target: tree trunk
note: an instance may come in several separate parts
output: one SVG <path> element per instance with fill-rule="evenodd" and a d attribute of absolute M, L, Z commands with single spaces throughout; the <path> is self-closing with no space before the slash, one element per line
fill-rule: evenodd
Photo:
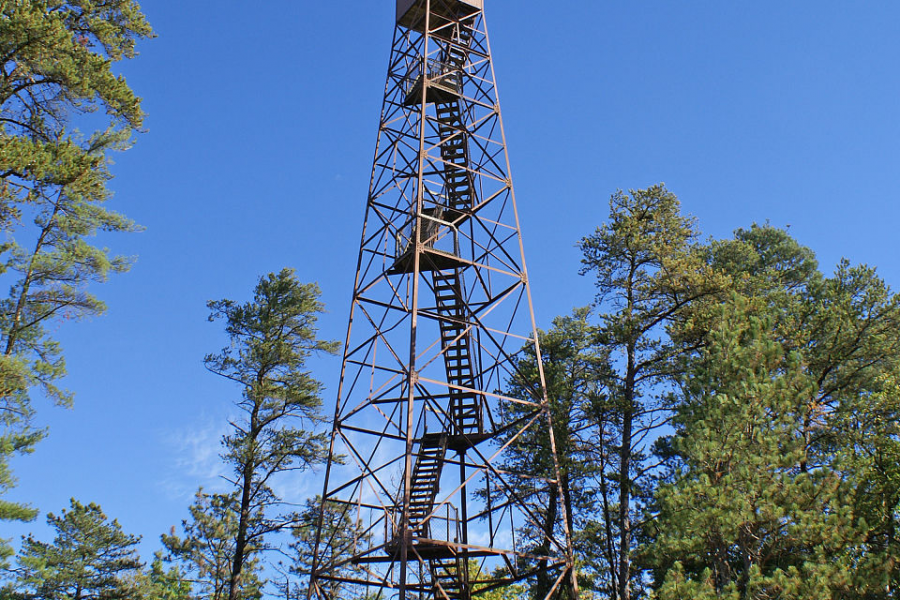
<path fill-rule="evenodd" d="M 629 342 L 627 349 L 627 366 L 624 390 L 624 399 L 625 403 L 622 414 L 622 433 L 619 471 L 620 483 L 619 506 L 620 535 L 619 546 L 618 577 L 618 596 L 620 600 L 630 600 L 631 550 L 632 537 L 630 517 L 631 488 L 630 469 L 632 455 L 633 429 L 635 414 L 636 349 L 634 342 Z"/>
<path fill-rule="evenodd" d="M 241 588 L 241 572 L 246 558 L 247 538 L 247 532 L 250 518 L 251 496 L 251 488 L 253 484 L 255 451 L 250 451 L 249 457 L 245 457 L 242 474 L 242 484 L 238 530 L 235 542 L 235 548 L 229 584 L 229 600 L 239 600 Z M 257 436 L 259 432 L 259 403 L 255 402 L 250 418 L 248 431 L 250 448 L 255 448 Z M 261 385 L 262 377 L 260 374 L 257 378 L 257 385 Z"/>
<path fill-rule="evenodd" d="M 548 555 L 551 545 L 550 541 L 553 536 L 555 523 L 558 510 L 557 504 L 560 500 L 558 492 L 559 486 L 554 484 L 549 486 L 548 506 L 547 513 L 544 523 L 543 540 L 536 553 L 541 556 Z M 536 589 L 536 595 L 537 600 L 544 600 L 552 587 L 553 583 L 546 571 L 542 570 L 537 574 Z"/>
<path fill-rule="evenodd" d="M 606 417 L 600 412 L 596 419 L 600 436 L 599 442 L 600 454 L 600 463 L 599 470 L 603 525 L 605 533 L 604 556 L 608 566 L 608 571 L 610 600 L 618 600 L 618 585 L 615 547 L 613 529 L 614 518 L 611 503 L 612 492 L 609 488 L 609 482 L 607 476 L 607 460 L 605 450 L 608 444 L 605 437 Z"/>
<path fill-rule="evenodd" d="M 247 540 L 247 532 L 250 508 L 250 489 L 253 474 L 252 465 L 248 463 L 244 469 L 238 530 L 235 542 L 235 547 L 233 561 L 229 583 L 229 600 L 240 600 L 241 573 L 245 559 Z"/>
<path fill-rule="evenodd" d="M 574 532 L 574 512 L 572 503 L 569 476 L 567 469 L 561 469 L 561 476 L 563 500 L 566 511 L 566 519 L 569 532 Z M 567 578 L 566 583 L 568 591 L 568 597 L 573 600 L 577 600 L 577 591 L 575 585 L 575 581 L 571 578 Z"/>
<path fill-rule="evenodd" d="M 28 268 L 24 274 L 12 321 L 7 336 L 7 342 L 4 351 L 5 356 L 12 356 L 20 331 L 21 323 L 34 273 L 34 262 L 36 257 L 41 251 L 51 228 L 55 226 L 55 218 L 59 211 L 60 198 L 58 197 L 52 213 L 46 224 L 42 229 L 29 260 Z"/>

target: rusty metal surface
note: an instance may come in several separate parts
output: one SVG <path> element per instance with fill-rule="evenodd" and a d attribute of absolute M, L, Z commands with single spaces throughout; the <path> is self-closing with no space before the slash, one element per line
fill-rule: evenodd
<path fill-rule="evenodd" d="M 568 583 L 577 589 L 570 538 L 563 506 L 551 533 L 539 541 L 523 542 L 517 533 L 525 524 L 543 531 L 536 495 L 523 489 L 523 480 L 542 490 L 560 484 L 542 366 L 527 395 L 508 396 L 511 383 L 523 384 L 517 363 L 527 355 L 540 356 L 506 145 L 481 0 L 397 0 L 398 15 L 366 209 L 323 497 L 353 533 L 329 531 L 323 510 L 319 523 L 309 596 L 321 599 L 382 593 L 389 597 L 468 600 L 475 594 L 542 575 L 555 589 Z M 525 437 L 547 439 L 556 472 L 543 478 L 509 470 L 509 447 Z M 525 408 L 526 415 L 514 423 L 505 422 L 504 407 L 512 403 Z"/>
<path fill-rule="evenodd" d="M 407 28 L 420 29 L 426 12 L 426 0 L 397 0 L 396 9 L 396 16 L 397 22 Z M 483 10 L 483 0 L 455 0 L 457 1 L 434 2 L 430 8 L 433 18 L 449 19 L 463 11 L 473 12 Z"/>

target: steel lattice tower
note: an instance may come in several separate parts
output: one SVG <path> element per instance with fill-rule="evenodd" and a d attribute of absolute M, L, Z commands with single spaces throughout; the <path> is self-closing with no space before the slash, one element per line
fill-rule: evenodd
<path fill-rule="evenodd" d="M 542 366 L 537 360 L 536 376 L 520 373 L 521 359 L 540 355 L 483 8 L 483 0 L 397 0 L 397 19 L 369 193 L 347 337 L 309 593 L 320 599 L 343 597 L 467 600 L 487 591 L 539 576 L 549 584 L 547 596 L 569 586 L 577 591 L 569 533 L 562 509 L 551 528 L 545 527 L 546 510 L 536 505 L 547 497 L 524 491 L 522 482 L 532 480 L 534 488 L 560 485 Z M 554 471 L 548 479 L 509 470 L 508 447 L 524 440 L 546 440 Z M 544 533 L 540 540 L 522 541 L 518 532 L 525 525 Z M 514 422 L 504 420 L 512 403 L 519 407 Z"/>

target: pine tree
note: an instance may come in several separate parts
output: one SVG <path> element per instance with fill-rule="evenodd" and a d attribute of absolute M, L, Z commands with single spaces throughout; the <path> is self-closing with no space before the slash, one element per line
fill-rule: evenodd
<path fill-rule="evenodd" d="M 191 584 L 193 597 L 199 600 L 225 600 L 229 598 L 236 539 L 238 530 L 238 504 L 234 494 L 208 494 L 199 489 L 189 510 L 190 517 L 181 522 L 183 532 L 180 537 L 173 532 L 160 538 L 166 551 L 162 558 L 167 563 L 174 563 L 179 573 L 183 573 L 181 580 Z M 250 600 L 262 597 L 263 582 L 259 576 L 261 565 L 256 555 L 260 549 L 255 543 L 247 549 L 248 558 L 242 563 L 243 572 L 237 593 L 240 600 Z M 258 511 L 252 514 L 250 524 L 254 529 L 259 521 Z"/>
<path fill-rule="evenodd" d="M 594 507 L 606 497 L 598 493 L 596 479 L 602 479 L 610 459 L 606 446 L 611 442 L 609 428 L 595 427 L 594 419 L 599 407 L 608 401 L 603 384 L 608 375 L 609 362 L 605 350 L 596 346 L 594 326 L 590 323 L 591 311 L 587 307 L 574 310 L 572 316 L 554 318 L 552 330 L 539 332 L 543 368 L 550 406 L 562 485 L 562 499 L 556 484 L 554 458 L 550 453 L 549 432 L 546 427 L 533 428 L 511 441 L 501 467 L 519 497 L 528 500 L 538 518 L 527 522 L 518 535 L 534 555 L 543 555 L 549 551 L 548 540 L 560 533 L 552 530 L 561 506 L 565 509 L 578 563 L 580 585 L 589 588 L 604 584 L 592 581 L 598 572 L 607 572 L 601 565 L 608 536 L 594 536 L 603 530 L 595 519 Z M 507 395 L 517 398 L 532 398 L 539 375 L 533 347 L 528 345 L 516 367 L 519 378 L 511 382 Z M 530 406 L 508 401 L 501 406 L 502 422 L 514 422 L 535 417 L 536 412 Z M 534 598 L 545 598 L 554 581 L 538 578 L 529 591 Z"/>
<path fill-rule="evenodd" d="M 583 252 L 582 273 L 595 276 L 600 323 L 597 335 L 598 342 L 612 357 L 611 372 L 605 385 L 609 391 L 609 400 L 596 412 L 597 427 L 613 427 L 615 459 L 610 462 L 604 485 L 604 506 L 612 510 L 604 516 L 606 536 L 615 531 L 617 540 L 608 539 L 606 552 L 613 581 L 611 597 L 617 600 L 631 600 L 634 584 L 639 578 L 634 564 L 636 501 L 647 494 L 655 466 L 648 461 L 650 448 L 660 428 L 668 422 L 670 410 L 666 400 L 680 371 L 678 358 L 690 349 L 674 342 L 669 335 L 669 326 L 684 319 L 693 303 L 720 292 L 725 283 L 702 260 L 696 249 L 697 232 L 692 219 L 681 215 L 679 200 L 661 184 L 647 189 L 616 193 L 611 197 L 609 221 L 579 243 Z"/>
<path fill-rule="evenodd" d="M 12 588 L 6 591 L 7 597 L 14 599 L 69 600 L 87 600 L 93 598 L 108 600 L 133 600 L 138 593 L 134 581 L 143 566 L 134 550 L 140 538 L 124 533 L 116 520 L 110 522 L 99 506 L 92 503 L 85 506 L 72 498 L 69 511 L 63 510 L 59 516 L 48 514 L 47 523 L 57 533 L 53 543 L 40 542 L 32 536 L 24 538 Z"/>
<path fill-rule="evenodd" d="M 135 0 L 19 0 L 0 3 L 0 170 L 0 229 L 5 237 L 0 249 L 0 272 L 10 293 L 0 304 L 0 494 L 15 484 L 7 465 L 12 455 L 30 452 L 45 432 L 33 426 L 34 410 L 31 396 L 34 390 L 60 405 L 70 405 L 72 396 L 55 383 L 66 373 L 61 347 L 50 335 L 51 322 L 101 314 L 105 308 L 102 302 L 88 291 L 90 284 L 105 280 L 108 274 L 127 270 L 131 261 L 90 243 L 87 238 L 98 232 L 135 231 L 133 222 L 103 206 L 109 196 L 108 152 L 127 148 L 144 120 L 139 100 L 121 77 L 111 71 L 114 62 L 135 57 L 135 42 L 153 35 Z M 28 520 L 37 512 L 21 505 L 0 501 L 0 520 Z M 84 115 L 93 113 L 85 123 L 92 127 L 101 121 L 100 130 L 83 137 L 77 129 Z"/>
<path fill-rule="evenodd" d="M 319 553 L 315 561 L 319 568 L 329 568 L 329 572 L 338 577 L 350 579 L 361 574 L 362 567 L 346 561 L 346 557 L 350 555 L 356 544 L 366 542 L 368 534 L 362 525 L 354 520 L 352 507 L 345 504 L 327 503 L 323 512 L 321 509 L 321 496 L 307 500 L 304 510 L 297 515 L 295 524 L 290 527 L 293 541 L 290 545 L 290 554 L 292 561 L 288 571 L 301 579 L 302 584 L 291 584 L 296 598 L 306 598 L 309 575 L 313 566 L 313 555 L 317 547 L 316 540 L 317 532 L 321 531 L 318 545 Z M 330 598 L 361 598 L 365 596 L 365 590 L 346 582 L 330 581 L 319 581 L 317 585 L 329 587 L 326 595 Z M 322 520 L 321 530 L 319 529 L 320 515 Z"/>
<path fill-rule="evenodd" d="M 854 584 L 857 589 L 868 591 L 868 600 L 900 598 L 900 483 L 900 375 L 892 374 L 881 378 L 879 391 L 861 398 L 866 402 L 865 411 L 847 416 L 841 428 L 843 432 L 843 466 L 854 490 L 851 499 L 855 512 L 865 519 L 868 529 L 854 572 Z"/>
<path fill-rule="evenodd" d="M 702 340 L 703 352 L 687 362 L 685 383 L 677 420 L 678 433 L 671 445 L 678 467 L 656 494 L 658 515 L 645 556 L 657 566 L 655 576 L 660 598 L 693 597 L 778 598 L 888 598 L 896 588 L 894 528 L 899 487 L 891 465 L 897 449 L 898 396 L 894 387 L 900 354 L 900 302 L 870 268 L 841 263 L 831 278 L 820 274 L 814 255 L 783 231 L 765 225 L 737 231 L 735 239 L 710 245 L 709 262 L 732 278 L 735 292 L 724 305 L 695 305 L 686 339 Z"/>
<path fill-rule="evenodd" d="M 307 469 L 325 460 L 327 453 L 326 436 L 314 429 L 323 421 L 319 413 L 321 384 L 306 371 L 306 360 L 313 353 L 335 353 L 338 344 L 317 339 L 316 320 L 323 307 L 316 284 L 299 284 L 293 271 L 286 269 L 259 279 L 253 300 L 242 304 L 230 300 L 210 301 L 210 320 L 224 319 L 230 342 L 221 352 L 206 356 L 205 363 L 209 371 L 240 384 L 242 398 L 235 403 L 242 417 L 232 422 L 232 432 L 223 439 L 223 459 L 233 470 L 233 477 L 228 479 L 234 488 L 237 528 L 233 541 L 228 600 L 239 600 L 245 563 L 265 547 L 267 534 L 282 530 L 293 521 L 293 514 L 277 514 L 275 510 L 280 501 L 271 488 L 272 479 L 283 473 Z"/>
<path fill-rule="evenodd" d="M 158 552 L 149 569 L 136 577 L 135 585 L 136 591 L 135 600 L 197 600 L 192 594 L 192 586 L 178 567 L 166 567 L 162 555 Z"/>
<path fill-rule="evenodd" d="M 721 597 L 750 598 L 821 598 L 823 581 L 839 582 L 841 572 L 848 567 L 833 542 L 857 543 L 860 538 L 853 515 L 841 502 L 842 484 L 840 474 L 826 467 L 803 473 L 798 467 L 806 455 L 803 434 L 803 405 L 813 383 L 805 373 L 799 353 L 786 351 L 772 333 L 773 322 L 762 303 L 738 299 L 720 309 L 717 328 L 710 332 L 708 347 L 691 373 L 685 402 L 678 416 L 679 433 L 672 445 L 683 463 L 673 482 L 657 490 L 658 511 L 656 540 L 645 553 L 658 562 L 659 598 L 681 598 L 688 581 L 700 589 L 711 586 Z"/>

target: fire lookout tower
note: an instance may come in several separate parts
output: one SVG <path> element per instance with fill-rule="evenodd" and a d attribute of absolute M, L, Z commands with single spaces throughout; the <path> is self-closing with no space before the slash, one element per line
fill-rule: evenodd
<path fill-rule="evenodd" d="M 566 589 L 577 592 L 570 538 L 563 510 L 547 510 L 548 498 L 560 497 L 559 470 L 538 343 L 483 8 L 483 0 L 396 0 L 397 17 L 362 237 L 310 585 L 310 598 L 366 597 L 429 600 L 469 600 L 499 587 L 536 580 L 548 598 Z M 518 472 L 510 453 L 531 446 L 550 465 L 546 473 Z"/>

